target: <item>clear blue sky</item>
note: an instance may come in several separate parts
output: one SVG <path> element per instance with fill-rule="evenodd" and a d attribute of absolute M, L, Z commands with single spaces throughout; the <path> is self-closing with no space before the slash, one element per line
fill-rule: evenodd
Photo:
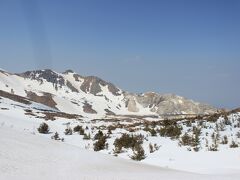
<path fill-rule="evenodd" d="M 125 90 L 135 92 L 155 91 L 161 93 L 175 93 L 201 102 L 205 102 L 220 107 L 234 108 L 240 106 L 240 0 L 234 0 L 137 0 L 55 0 L 43 0 L 39 1 L 27 0 L 0 0 L 0 67 L 13 72 L 20 72 L 33 69 L 50 68 L 60 71 L 67 69 L 72 69 L 83 75 L 95 75 L 113 83 Z"/>

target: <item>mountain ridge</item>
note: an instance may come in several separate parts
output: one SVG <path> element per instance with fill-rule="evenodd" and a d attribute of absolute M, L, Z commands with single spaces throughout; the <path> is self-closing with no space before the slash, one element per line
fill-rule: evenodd
<path fill-rule="evenodd" d="M 48 104 L 47 100 L 52 101 L 51 104 L 56 104 L 55 108 L 63 112 L 77 114 L 83 114 L 86 116 L 104 116 L 109 113 L 123 115 L 131 114 L 140 115 L 157 115 L 162 116 L 166 115 L 203 114 L 211 114 L 217 112 L 218 109 L 206 104 L 201 103 L 173 94 L 161 94 L 154 92 L 148 92 L 140 94 L 127 92 L 116 86 L 110 82 L 108 82 L 96 76 L 83 76 L 76 73 L 72 70 L 67 70 L 63 73 L 59 73 L 50 69 L 45 69 L 43 70 L 38 70 L 28 71 L 21 73 L 12 73 L 2 70 L 0 72 L 0 89 L 7 92 L 25 97 L 37 101 L 46 105 Z"/>

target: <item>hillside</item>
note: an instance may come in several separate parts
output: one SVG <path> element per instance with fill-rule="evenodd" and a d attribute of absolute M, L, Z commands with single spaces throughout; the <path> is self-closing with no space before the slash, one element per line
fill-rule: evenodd
<path fill-rule="evenodd" d="M 173 120 L 158 120 L 147 117 L 127 116 L 117 116 L 99 119 L 92 119 L 90 122 L 88 118 L 78 115 L 63 113 L 44 105 L 30 101 L 27 103 L 19 97 L 17 102 L 14 98 L 5 97 L 1 97 L 0 102 L 0 127 L 6 128 L 10 131 L 23 132 L 30 136 L 34 135 L 39 136 L 54 144 L 66 144 L 90 151 L 97 151 L 102 153 L 127 159 L 134 159 L 133 157 L 140 152 L 142 147 L 144 157 L 140 157 L 141 162 L 160 167 L 165 167 L 197 173 L 212 174 L 235 174 L 239 172 L 240 168 L 239 164 L 240 144 L 240 114 L 239 110 L 199 117 L 199 119 L 189 118 Z M 45 134 L 39 133 L 38 128 L 43 122 L 47 123 L 49 127 L 49 132 Z M 1 158 L 7 158 L 5 153 Z M 3 140 L 7 138 L 5 136 L 1 136 Z M 20 140 L 24 144 L 25 139 Z M 58 137 L 55 136 L 57 131 Z M 1 145 L 5 146 L 5 142 Z M 10 135 L 9 139 L 13 138 Z"/>
<path fill-rule="evenodd" d="M 209 106 L 175 95 L 168 94 L 162 95 L 155 93 L 145 93 L 140 95 L 126 92 L 107 82 L 93 76 L 85 77 L 78 75 L 71 70 L 64 73 L 58 73 L 51 70 L 41 70 L 39 71 L 31 71 L 20 74 L 14 74 L 4 71 L 0 71 L 0 137 L 0 179 L 34 179 L 42 177 L 50 179 L 71 177 L 73 179 L 146 179 L 150 177 L 154 179 L 216 179 L 239 179 L 240 161 L 240 109 L 229 111 L 221 111 Z"/>
<path fill-rule="evenodd" d="M 178 116 L 190 115 L 209 114 L 217 112 L 217 109 L 208 105 L 192 101 L 183 97 L 171 94 L 146 93 L 140 94 L 130 93 L 125 91 L 106 81 L 94 76 L 82 76 L 70 70 L 63 73 L 58 73 L 51 70 L 47 69 L 45 70 L 27 71 L 27 72 L 19 74 L 10 73 L 2 70 L 0 72 L 0 90 L 13 94 L 27 98 L 31 100 L 45 105 L 65 113 L 76 114 L 91 118 L 99 118 L 111 115 L 132 115 L 165 117 L 171 115 L 180 115 Z"/>

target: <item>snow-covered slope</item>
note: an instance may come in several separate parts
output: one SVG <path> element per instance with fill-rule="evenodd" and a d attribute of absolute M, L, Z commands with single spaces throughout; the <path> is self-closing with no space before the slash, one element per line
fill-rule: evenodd
<path fill-rule="evenodd" d="M 16 179 L 18 177 L 31 179 L 35 171 L 42 168 L 41 172 L 45 172 L 47 178 L 54 177 L 53 170 L 49 166 L 53 168 L 57 167 L 57 172 L 60 171 L 59 176 L 66 177 L 61 173 L 64 172 L 74 179 L 77 176 L 100 179 L 105 178 L 104 172 L 111 179 L 133 179 L 137 177 L 141 179 L 149 178 L 151 173 L 156 174 L 153 179 L 160 177 L 164 179 L 174 179 L 178 178 L 183 179 L 195 179 L 199 177 L 200 179 L 218 177 L 219 174 L 223 174 L 222 179 L 229 177 L 229 179 L 239 178 L 240 166 L 239 159 L 240 161 L 240 112 L 236 111 L 230 112 L 224 116 L 212 116 L 197 120 L 192 119 L 180 120 L 172 125 L 182 131 L 178 136 L 170 134 L 162 134 L 162 130 L 173 126 L 166 125 L 170 122 L 160 121 L 147 121 L 148 118 L 143 119 L 134 117 L 131 119 L 120 116 L 106 119 L 97 119 L 89 121 L 89 119 L 84 117 L 65 114 L 38 103 L 31 102 L 27 104 L 22 103 L 22 99 L 18 102 L 1 96 L 0 103 L 0 173 L 0 179 Z M 130 163 L 129 161 L 117 160 L 122 158 L 129 160 L 134 152 L 132 148 L 123 148 L 121 152 L 116 153 L 114 143 L 116 139 L 121 137 L 125 133 L 131 135 L 141 135 L 143 138 L 142 146 L 145 152 L 145 159 L 140 163 Z M 113 155 L 119 158 L 111 158 L 93 153 L 94 145 L 97 140 L 93 139 L 100 130 L 107 135 L 107 146 L 100 152 L 109 156 Z M 66 129 L 75 127 L 79 124 L 84 130 L 84 134 L 89 135 L 90 139 L 84 139 L 84 135 L 74 132 L 70 135 L 65 135 Z M 37 129 L 42 122 L 48 123 L 51 132 L 47 134 L 40 134 Z M 175 169 L 194 173 L 209 174 L 205 176 L 193 175 L 187 173 L 175 175 L 176 172 L 168 169 Z M 185 144 L 182 143 L 185 133 L 196 142 L 196 129 L 200 130 L 198 134 L 198 143 L 192 143 L 192 140 L 185 141 Z M 64 138 L 64 142 L 52 140 L 51 138 L 57 131 L 60 138 Z M 125 172 L 131 168 L 129 164 L 132 164 L 132 176 Z M 233 140 L 239 147 L 230 148 Z M 146 166 L 142 163 L 153 165 L 164 168 L 163 169 L 151 166 Z M 154 145 L 154 151 L 150 152 L 150 144 Z M 91 172 L 95 172 L 94 176 L 89 176 Z M 223 142 L 226 135 L 228 142 Z M 110 164 L 113 159 L 116 164 Z M 99 162 L 93 160 L 100 158 Z M 48 164 L 44 166 L 47 160 L 49 160 Z M 24 156 L 29 153 L 32 156 Z M 154 128 L 156 134 L 152 133 Z M 77 172 L 80 167 L 82 171 Z M 69 174 L 73 171 L 73 176 Z M 121 173 L 116 176 L 116 172 Z M 36 177 L 41 176 L 36 173 Z M 108 173 L 109 170 L 114 173 Z M 74 163 L 74 167 L 70 166 Z M 86 149 L 91 152 L 83 150 Z"/>
<path fill-rule="evenodd" d="M 161 168 L 145 164 L 132 162 L 85 150 L 81 149 L 77 147 L 49 140 L 35 135 L 20 131 L 17 131 L 9 127 L 1 126 L 0 131 L 0 180 L 43 180 L 41 179 L 49 180 L 63 180 L 67 179 L 76 180 L 95 180 L 99 179 L 110 180 L 116 179 L 117 180 L 138 180 L 155 179 L 174 180 L 185 179 L 183 180 L 201 179 L 205 180 L 212 179 L 217 179 L 221 180 L 228 179 L 238 179 L 240 178 L 239 174 L 223 175 L 203 175 L 177 171 L 172 170 L 165 168 Z"/>
<path fill-rule="evenodd" d="M 108 180 L 117 179 L 181 179 L 240 179 L 240 109 L 227 112 L 218 110 L 207 105 L 201 104 L 176 95 L 168 94 L 146 93 L 139 95 L 126 92 L 94 76 L 84 77 L 70 71 L 59 73 L 49 70 L 29 71 L 22 74 L 12 74 L 0 69 L 0 180 L 11 179 L 74 179 L 104 179 Z M 38 128 L 43 122 L 47 123 L 50 129 L 49 133 L 40 135 Z M 128 160 L 139 154 L 142 162 L 138 163 Z M 95 149 L 99 142 L 103 143 L 100 149 Z M 54 139 L 56 132 L 60 137 Z M 80 130 L 73 129 L 81 126 Z M 102 153 L 96 153 L 92 151 L 99 151 Z"/>
<path fill-rule="evenodd" d="M 108 115 L 155 115 L 160 116 L 182 114 L 205 114 L 217 112 L 217 109 L 210 106 L 195 102 L 179 96 L 166 94 L 162 95 L 155 93 L 145 93 L 140 95 L 128 93 L 115 86 L 111 83 L 109 83 L 97 77 L 91 76 L 85 77 L 77 74 L 70 70 L 63 73 L 58 73 L 54 71 L 46 69 L 46 70 L 27 71 L 27 72 L 20 74 L 13 74 L 0 70 L 0 90 L 28 98 L 66 113 L 79 114 L 91 118 L 99 118 Z"/>

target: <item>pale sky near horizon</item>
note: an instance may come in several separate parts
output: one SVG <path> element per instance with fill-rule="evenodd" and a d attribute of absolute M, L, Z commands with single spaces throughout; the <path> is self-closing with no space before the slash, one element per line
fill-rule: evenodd
<path fill-rule="evenodd" d="M 140 92 L 153 91 L 161 93 L 174 93 L 198 101 L 207 103 L 219 107 L 231 108 L 240 107 L 240 1 L 236 0 L 108 0 L 73 0 L 69 1 L 59 0 L 43 0 L 39 1 L 25 0 L 0 0 L 0 67 L 11 72 L 21 72 L 36 69 L 50 68 L 60 72 L 68 69 L 72 69 L 81 75 L 94 75 L 111 82 L 124 90 L 132 92 Z"/>

